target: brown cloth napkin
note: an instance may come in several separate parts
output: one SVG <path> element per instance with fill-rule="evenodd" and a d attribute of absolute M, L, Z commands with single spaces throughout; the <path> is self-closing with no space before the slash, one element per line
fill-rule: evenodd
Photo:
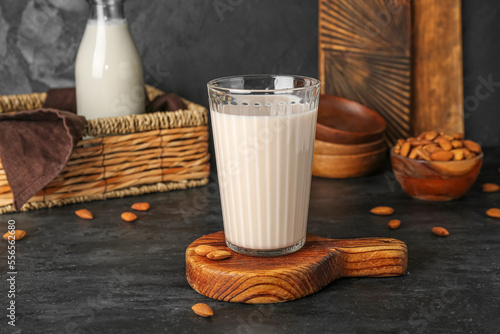
<path fill-rule="evenodd" d="M 75 114 L 77 113 L 76 96 L 76 92 L 75 88 L 55 88 L 47 90 L 47 96 L 43 104 L 43 108 L 48 108 L 57 109 L 61 110 L 68 111 Z"/>
<path fill-rule="evenodd" d="M 164 94 L 160 95 L 154 99 L 148 104 L 146 109 L 146 113 L 151 113 L 159 111 L 176 111 L 180 109 L 186 109 L 186 106 L 184 102 L 177 94 L 173 93 Z"/>
<path fill-rule="evenodd" d="M 14 206 L 17 211 L 33 196 L 57 176 L 65 166 L 76 144 L 81 137 L 86 121 L 83 116 L 78 116 L 72 113 L 55 109 L 37 109 L 39 110 L 17 112 L 13 114 L 0 114 L 0 158 L 10 187 L 14 196 Z"/>

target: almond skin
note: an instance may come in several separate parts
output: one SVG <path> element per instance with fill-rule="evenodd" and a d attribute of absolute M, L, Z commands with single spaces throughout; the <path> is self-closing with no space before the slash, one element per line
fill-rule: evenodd
<path fill-rule="evenodd" d="M 390 207 L 386 206 L 381 206 L 373 208 L 370 212 L 372 213 L 372 214 L 385 216 L 386 215 L 390 215 L 394 213 L 394 209 Z"/>
<path fill-rule="evenodd" d="M 439 236 L 448 236 L 449 234 L 449 233 L 445 228 L 441 227 L 433 227 L 432 230 L 433 233 Z"/>
<path fill-rule="evenodd" d="M 211 252 L 206 255 L 207 257 L 208 258 L 212 260 L 222 260 L 230 257 L 231 255 L 231 253 L 227 251 L 221 250 L 216 250 Z"/>
<path fill-rule="evenodd" d="M 192 310 L 198 315 L 204 317 L 209 317 L 213 315 L 213 310 L 207 304 L 201 303 L 199 303 L 192 306 Z"/>
<path fill-rule="evenodd" d="M 400 227 L 401 223 L 401 221 L 397 219 L 392 219 L 394 220 L 389 221 L 388 226 L 391 229 L 396 229 Z"/>
<path fill-rule="evenodd" d="M 460 140 L 453 140 L 451 143 L 454 149 L 455 148 L 462 148 L 464 145 L 462 141 Z"/>
<path fill-rule="evenodd" d="M 464 157 L 464 150 L 462 149 L 455 149 L 451 151 L 453 154 L 454 155 L 453 160 L 458 161 L 463 159 Z"/>
<path fill-rule="evenodd" d="M 446 151 L 451 151 L 453 147 L 449 140 L 445 138 L 441 138 L 438 142 L 442 149 Z"/>
<path fill-rule="evenodd" d="M 496 208 L 492 208 L 488 210 L 487 210 L 486 214 L 490 217 L 495 218 L 500 218 L 500 209 Z"/>
<path fill-rule="evenodd" d="M 137 217 L 134 213 L 130 212 L 125 212 L 121 214 L 121 218 L 125 221 L 130 222 L 134 221 L 138 218 Z"/>
<path fill-rule="evenodd" d="M 438 132 L 434 131 L 429 131 L 425 133 L 425 139 L 431 141 L 435 139 L 439 135 Z"/>
<path fill-rule="evenodd" d="M 26 231 L 22 230 L 14 230 L 14 234 L 12 234 L 9 232 L 5 233 L 3 236 L 3 237 L 5 240 L 9 240 L 9 236 L 10 236 L 14 236 L 15 238 L 16 239 L 12 239 L 12 237 L 11 238 L 11 240 L 17 240 L 15 241 L 20 240 L 24 238 L 26 234 Z"/>
<path fill-rule="evenodd" d="M 450 151 L 439 151 L 432 153 L 430 156 L 431 160 L 438 161 L 449 161 L 453 159 L 454 158 L 454 154 Z"/>
<path fill-rule="evenodd" d="M 195 253 L 200 256 L 205 256 L 210 253 L 217 250 L 217 248 L 212 246 L 206 245 L 200 245 L 195 248 Z"/>
<path fill-rule="evenodd" d="M 139 211 L 146 211 L 150 209 L 150 204 L 146 202 L 141 202 L 139 203 L 135 203 L 130 207 L 134 210 Z"/>
<path fill-rule="evenodd" d="M 85 209 L 83 209 L 75 211 L 75 214 L 79 217 L 83 219 L 89 219 L 89 220 L 93 219 L 93 215 L 89 210 Z"/>
<path fill-rule="evenodd" d="M 410 142 L 405 142 L 401 147 L 400 154 L 405 157 L 407 157 L 410 151 L 411 147 L 411 146 Z"/>
<path fill-rule="evenodd" d="M 482 185 L 482 191 L 487 193 L 496 192 L 500 190 L 500 186 L 496 184 L 492 183 L 486 183 Z"/>
<path fill-rule="evenodd" d="M 480 153 L 481 151 L 481 146 L 478 144 L 470 140 L 464 140 L 463 143 L 466 148 L 470 151 L 474 153 Z"/>

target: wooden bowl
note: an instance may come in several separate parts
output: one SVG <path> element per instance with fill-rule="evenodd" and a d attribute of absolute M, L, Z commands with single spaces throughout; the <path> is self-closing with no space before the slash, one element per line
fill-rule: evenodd
<path fill-rule="evenodd" d="M 391 151 L 391 160 L 394 173 L 403 190 L 412 197 L 419 199 L 433 201 L 447 201 L 459 198 L 465 195 L 477 179 L 483 162 L 483 153 L 481 153 L 473 159 L 441 162 L 410 159 L 395 153 L 393 148 Z"/>
<path fill-rule="evenodd" d="M 385 148 L 385 144 L 383 139 L 370 143 L 362 144 L 345 145 L 343 144 L 337 144 L 325 142 L 319 140 L 315 140 L 314 154 L 331 155 L 352 155 L 372 152 Z"/>
<path fill-rule="evenodd" d="M 373 152 L 351 155 L 334 155 L 314 154 L 313 159 L 312 174 L 315 176 L 327 178 L 347 178 L 365 176 L 373 173 L 380 169 L 386 158 L 386 147 Z"/>
<path fill-rule="evenodd" d="M 321 141 L 339 144 L 359 144 L 370 143 L 382 139 L 386 126 L 385 120 L 376 112 L 356 102 L 343 98 L 330 95 L 321 95 L 319 101 L 317 127 L 316 128 L 316 139 Z"/>

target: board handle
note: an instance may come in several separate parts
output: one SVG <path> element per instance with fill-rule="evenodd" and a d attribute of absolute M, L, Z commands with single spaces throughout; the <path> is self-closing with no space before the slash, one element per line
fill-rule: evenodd
<path fill-rule="evenodd" d="M 397 276 L 405 273 L 407 266 L 407 258 L 408 254 L 406 244 L 402 241 L 390 238 L 358 238 L 360 239 L 340 240 L 330 240 L 333 244 L 332 250 L 336 252 L 338 256 L 341 277 L 367 277 Z"/>

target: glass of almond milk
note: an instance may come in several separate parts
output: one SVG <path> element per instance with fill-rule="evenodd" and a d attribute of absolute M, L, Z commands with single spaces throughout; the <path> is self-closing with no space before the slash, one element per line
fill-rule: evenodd
<path fill-rule="evenodd" d="M 317 79 L 297 76 L 277 75 L 247 75 L 221 78 L 210 81 L 208 87 L 212 126 L 214 139 L 225 236 L 228 247 L 241 254 L 256 256 L 276 256 L 291 253 L 301 248 L 305 243 L 309 203 L 312 163 L 320 85 Z"/>

